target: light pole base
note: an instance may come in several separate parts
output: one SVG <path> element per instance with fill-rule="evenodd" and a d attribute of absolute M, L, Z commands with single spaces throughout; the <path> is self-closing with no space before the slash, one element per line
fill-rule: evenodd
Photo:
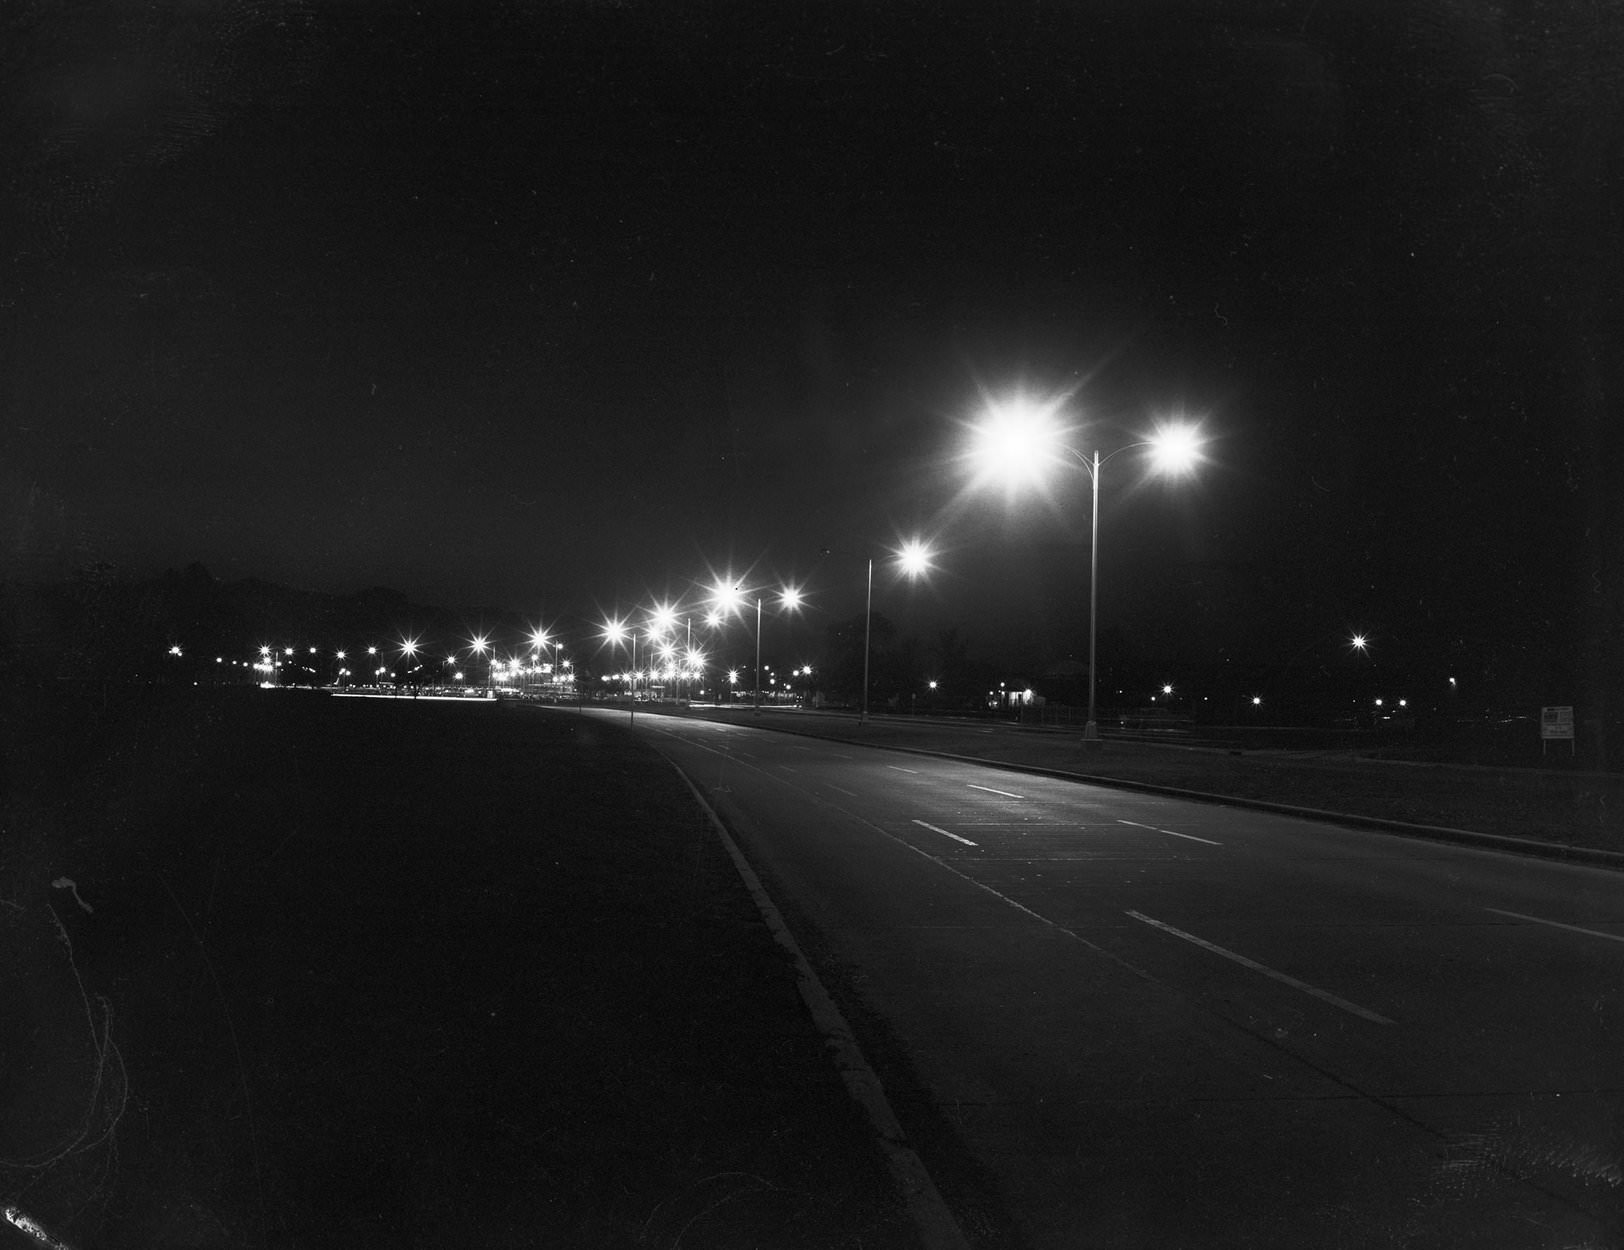
<path fill-rule="evenodd" d="M 1083 733 L 1082 744 L 1085 751 L 1096 751 L 1102 748 L 1103 744 L 1098 731 L 1097 722 L 1092 719 L 1086 722 Z"/>

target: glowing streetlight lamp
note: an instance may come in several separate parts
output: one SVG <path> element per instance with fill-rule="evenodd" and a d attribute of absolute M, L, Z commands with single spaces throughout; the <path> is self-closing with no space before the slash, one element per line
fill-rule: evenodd
<path fill-rule="evenodd" d="M 1183 423 L 1164 424 L 1149 438 L 1119 447 L 1103 455 L 1097 449 L 1087 458 L 1064 441 L 1067 432 L 1056 419 L 1061 400 L 1038 404 L 1021 399 L 993 407 L 974 431 L 967 459 L 973 463 L 978 485 L 1001 481 L 1011 496 L 1023 487 L 1040 486 L 1052 467 L 1074 461 L 1089 473 L 1091 485 L 1091 529 L 1089 627 L 1089 698 L 1084 744 L 1097 745 L 1099 739 L 1096 715 L 1097 592 L 1099 553 L 1099 499 L 1102 465 L 1111 458 L 1128 450 L 1148 449 L 1153 468 L 1170 476 L 1190 471 L 1200 459 L 1201 436 L 1197 427 Z"/>
<path fill-rule="evenodd" d="M 651 610 L 649 618 L 650 633 L 662 638 L 674 630 L 677 622 L 677 610 L 668 604 L 658 604 Z"/>
<path fill-rule="evenodd" d="M 631 659 L 633 672 L 631 694 L 632 692 L 631 721 L 635 721 L 635 679 L 637 634 L 622 619 L 613 618 L 605 622 L 602 633 L 603 639 L 616 648 L 622 643 L 630 639 Z"/>
<path fill-rule="evenodd" d="M 553 659 L 551 669 L 552 685 L 556 697 L 561 680 L 561 671 L 563 666 L 562 653 L 562 638 L 554 639 L 544 627 L 537 627 L 532 631 L 530 641 L 539 663 L 545 648 L 551 646 L 553 650 Z"/>
<path fill-rule="evenodd" d="M 401 645 L 402 659 L 409 662 L 415 661 L 418 650 L 418 642 L 414 639 L 407 639 L 402 641 Z M 414 670 L 407 669 L 408 675 Z M 397 682 L 396 691 L 398 693 L 399 686 Z"/>
<path fill-rule="evenodd" d="M 483 660 L 487 651 L 491 649 L 491 645 L 487 637 L 483 635 L 477 635 L 469 640 L 473 653 Z M 487 687 L 491 684 L 491 668 L 487 664 Z"/>

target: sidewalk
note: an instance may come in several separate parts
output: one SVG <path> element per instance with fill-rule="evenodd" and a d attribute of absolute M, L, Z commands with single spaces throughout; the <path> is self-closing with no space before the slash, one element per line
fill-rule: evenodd
<path fill-rule="evenodd" d="M 0 1023 L 0 1197 L 74 1250 L 130 1247 L 885 1247 L 914 1245 L 870 1132 L 811 1029 L 788 963 L 681 779 L 638 739 L 594 718 L 537 715 L 502 705 L 337 700 L 288 690 L 147 696 L 95 717 L 56 716 L 66 764 L 8 802 L 0 887 L 0 954 L 11 978 Z M 0 1247 L 38 1244 L 0 1223 Z"/>

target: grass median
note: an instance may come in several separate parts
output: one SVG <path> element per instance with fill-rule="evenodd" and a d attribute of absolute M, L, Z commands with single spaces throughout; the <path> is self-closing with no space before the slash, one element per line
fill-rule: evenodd
<path fill-rule="evenodd" d="M 812 1032 L 789 967 L 680 778 L 639 740 L 598 719 L 484 704 L 334 699 L 281 690 L 128 697 L 93 714 L 57 713 L 49 728 L 62 748 L 8 804 L 0 919 L 13 986 L 0 1034 L 0 1195 L 75 1248 L 141 1246 L 884 1246 L 913 1244 L 866 1127 Z"/>
<path fill-rule="evenodd" d="M 731 710 L 706 710 L 689 713 L 878 746 L 931 751 L 1074 774 L 1084 778 L 1181 789 L 1214 796 L 1531 840 L 1553 845 L 1624 852 L 1624 774 L 1578 773 L 1561 769 L 1501 768 L 1420 764 L 1360 757 L 1351 752 L 1225 751 L 1107 739 L 1098 750 L 1084 750 L 1079 732 L 1029 729 L 1007 723 L 981 724 L 924 718 L 877 718 L 861 725 L 854 716 L 803 711 L 768 711 L 759 715 Z"/>

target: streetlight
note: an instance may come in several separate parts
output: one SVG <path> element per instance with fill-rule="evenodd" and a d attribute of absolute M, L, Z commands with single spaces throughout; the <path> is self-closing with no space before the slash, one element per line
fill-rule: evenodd
<path fill-rule="evenodd" d="M 417 655 L 418 645 L 416 639 L 408 639 L 401 642 L 402 658 L 407 661 L 415 661 Z M 415 666 L 407 670 L 408 677 L 415 670 Z M 414 685 L 412 697 L 416 698 L 416 689 Z M 397 683 L 396 691 L 397 695 L 399 687 Z"/>
<path fill-rule="evenodd" d="M 692 630 L 692 620 L 687 614 L 688 609 L 681 609 L 669 603 L 659 603 L 652 608 L 649 615 L 649 633 L 651 639 L 664 643 L 670 640 L 672 647 L 677 646 L 670 638 L 681 624 L 685 639 L 684 645 L 689 652 L 693 650 Z M 679 702 L 684 694 L 681 682 L 690 678 L 678 665 L 676 669 L 675 679 L 678 683 L 676 697 Z M 714 627 L 721 623 L 723 613 L 718 609 L 714 609 L 706 616 L 706 623 Z M 669 661 L 672 656 L 662 656 Z"/>
<path fill-rule="evenodd" d="M 869 702 L 873 577 L 874 562 L 871 555 L 867 562 L 867 580 L 864 653 L 863 684 L 859 724 L 867 723 L 869 716 Z M 915 578 L 924 574 L 930 567 L 931 550 L 921 540 L 913 539 L 904 543 L 903 547 L 893 553 L 898 566 L 909 578 Z"/>
<path fill-rule="evenodd" d="M 633 673 L 633 680 L 630 720 L 635 723 L 635 678 L 636 656 L 636 631 L 628 627 L 624 621 L 618 618 L 613 618 L 605 622 L 602 635 L 605 641 L 616 647 L 630 638 Z"/>
<path fill-rule="evenodd" d="M 469 640 L 473 654 L 477 655 L 483 662 L 486 651 L 491 647 L 489 640 L 483 635 L 477 635 Z M 487 664 L 487 686 L 491 685 L 490 668 Z"/>
<path fill-rule="evenodd" d="M 713 612 L 707 615 L 707 624 L 714 620 L 719 625 L 727 616 L 739 614 L 751 595 L 755 597 L 756 616 L 755 643 L 754 710 L 757 715 L 761 710 L 762 681 L 761 652 L 763 607 L 764 601 L 761 591 L 746 591 L 739 584 L 719 579 L 712 589 Z M 804 599 L 803 593 L 795 586 L 780 587 L 777 597 L 778 606 L 785 610 L 798 610 Z"/>
<path fill-rule="evenodd" d="M 1001 479 L 1011 494 L 1022 486 L 1039 484 L 1047 469 L 1070 458 L 1088 471 L 1091 484 L 1091 530 L 1089 624 L 1089 692 L 1084 744 L 1097 745 L 1096 692 L 1097 595 L 1099 552 L 1099 500 L 1102 465 L 1111 458 L 1128 450 L 1149 449 L 1154 469 L 1172 475 L 1189 471 L 1200 458 L 1201 437 L 1196 427 L 1182 423 L 1163 424 L 1150 438 L 1121 446 L 1103 455 L 1097 448 L 1089 458 L 1062 441 L 1066 431 L 1058 426 L 1055 416 L 1059 401 L 1037 405 L 1021 399 L 993 408 L 983 422 L 975 428 L 969 458 L 976 463 L 979 482 Z"/>
<path fill-rule="evenodd" d="M 554 695 L 558 696 L 562 664 L 562 638 L 552 639 L 544 627 L 537 627 L 532 631 L 531 640 L 533 647 L 539 658 L 544 648 L 552 646 L 554 655 L 551 672 Z"/>

